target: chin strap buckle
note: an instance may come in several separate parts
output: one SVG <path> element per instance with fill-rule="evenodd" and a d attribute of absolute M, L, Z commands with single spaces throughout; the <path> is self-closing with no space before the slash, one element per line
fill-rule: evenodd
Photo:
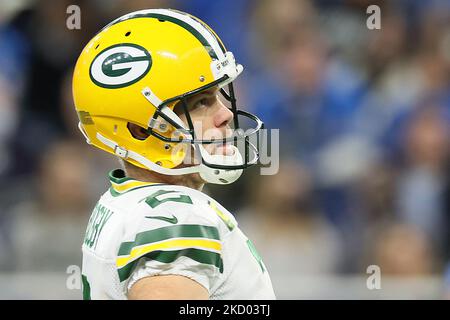
<path fill-rule="evenodd" d="M 118 145 L 117 144 L 114 148 L 114 153 L 118 156 L 124 159 L 126 159 L 128 156 L 128 150 L 127 150 L 123 148 Z"/>

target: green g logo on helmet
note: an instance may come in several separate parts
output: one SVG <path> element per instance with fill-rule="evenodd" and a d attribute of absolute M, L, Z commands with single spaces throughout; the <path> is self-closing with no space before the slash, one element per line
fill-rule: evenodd
<path fill-rule="evenodd" d="M 141 46 L 134 44 L 129 44 L 125 43 L 123 44 L 114 45 L 105 49 L 96 56 L 91 65 L 89 71 L 91 80 L 98 86 L 112 89 L 124 87 L 133 84 L 145 76 L 151 68 L 152 62 L 151 56 L 147 50 Z"/>

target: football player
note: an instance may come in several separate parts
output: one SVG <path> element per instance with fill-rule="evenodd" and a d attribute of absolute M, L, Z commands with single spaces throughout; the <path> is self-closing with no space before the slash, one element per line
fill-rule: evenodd
<path fill-rule="evenodd" d="M 109 173 L 111 187 L 98 201 L 89 220 L 83 245 L 83 262 L 82 267 L 83 295 L 85 299 L 275 299 L 274 293 L 268 272 L 251 241 L 241 231 L 234 216 L 212 198 L 200 191 L 205 183 L 228 184 L 237 180 L 244 169 L 258 162 L 258 144 L 254 142 L 264 124 L 255 115 L 237 109 L 232 82 L 243 70 L 212 29 L 199 19 L 183 12 L 169 9 L 150 9 L 131 13 L 114 20 L 100 31 L 84 48 L 76 64 L 73 77 L 73 93 L 80 129 L 89 144 L 119 157 L 124 166 Z"/>

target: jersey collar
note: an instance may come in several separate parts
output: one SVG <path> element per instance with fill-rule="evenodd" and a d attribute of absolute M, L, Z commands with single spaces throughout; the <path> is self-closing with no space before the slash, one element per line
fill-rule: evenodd
<path fill-rule="evenodd" d="M 109 172 L 109 179 L 111 184 L 110 191 L 113 196 L 118 196 L 127 192 L 140 188 L 153 185 L 160 185 L 163 183 L 155 183 L 140 181 L 126 176 L 124 170 L 120 169 L 116 169 Z"/>

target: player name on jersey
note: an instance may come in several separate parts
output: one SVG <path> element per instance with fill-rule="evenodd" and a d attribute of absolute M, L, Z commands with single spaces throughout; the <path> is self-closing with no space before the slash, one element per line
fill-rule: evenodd
<path fill-rule="evenodd" d="M 95 246 L 98 240 L 100 234 L 104 226 L 113 213 L 113 212 L 99 203 L 97 203 L 90 218 L 84 240 L 84 244 L 91 248 Z"/>

